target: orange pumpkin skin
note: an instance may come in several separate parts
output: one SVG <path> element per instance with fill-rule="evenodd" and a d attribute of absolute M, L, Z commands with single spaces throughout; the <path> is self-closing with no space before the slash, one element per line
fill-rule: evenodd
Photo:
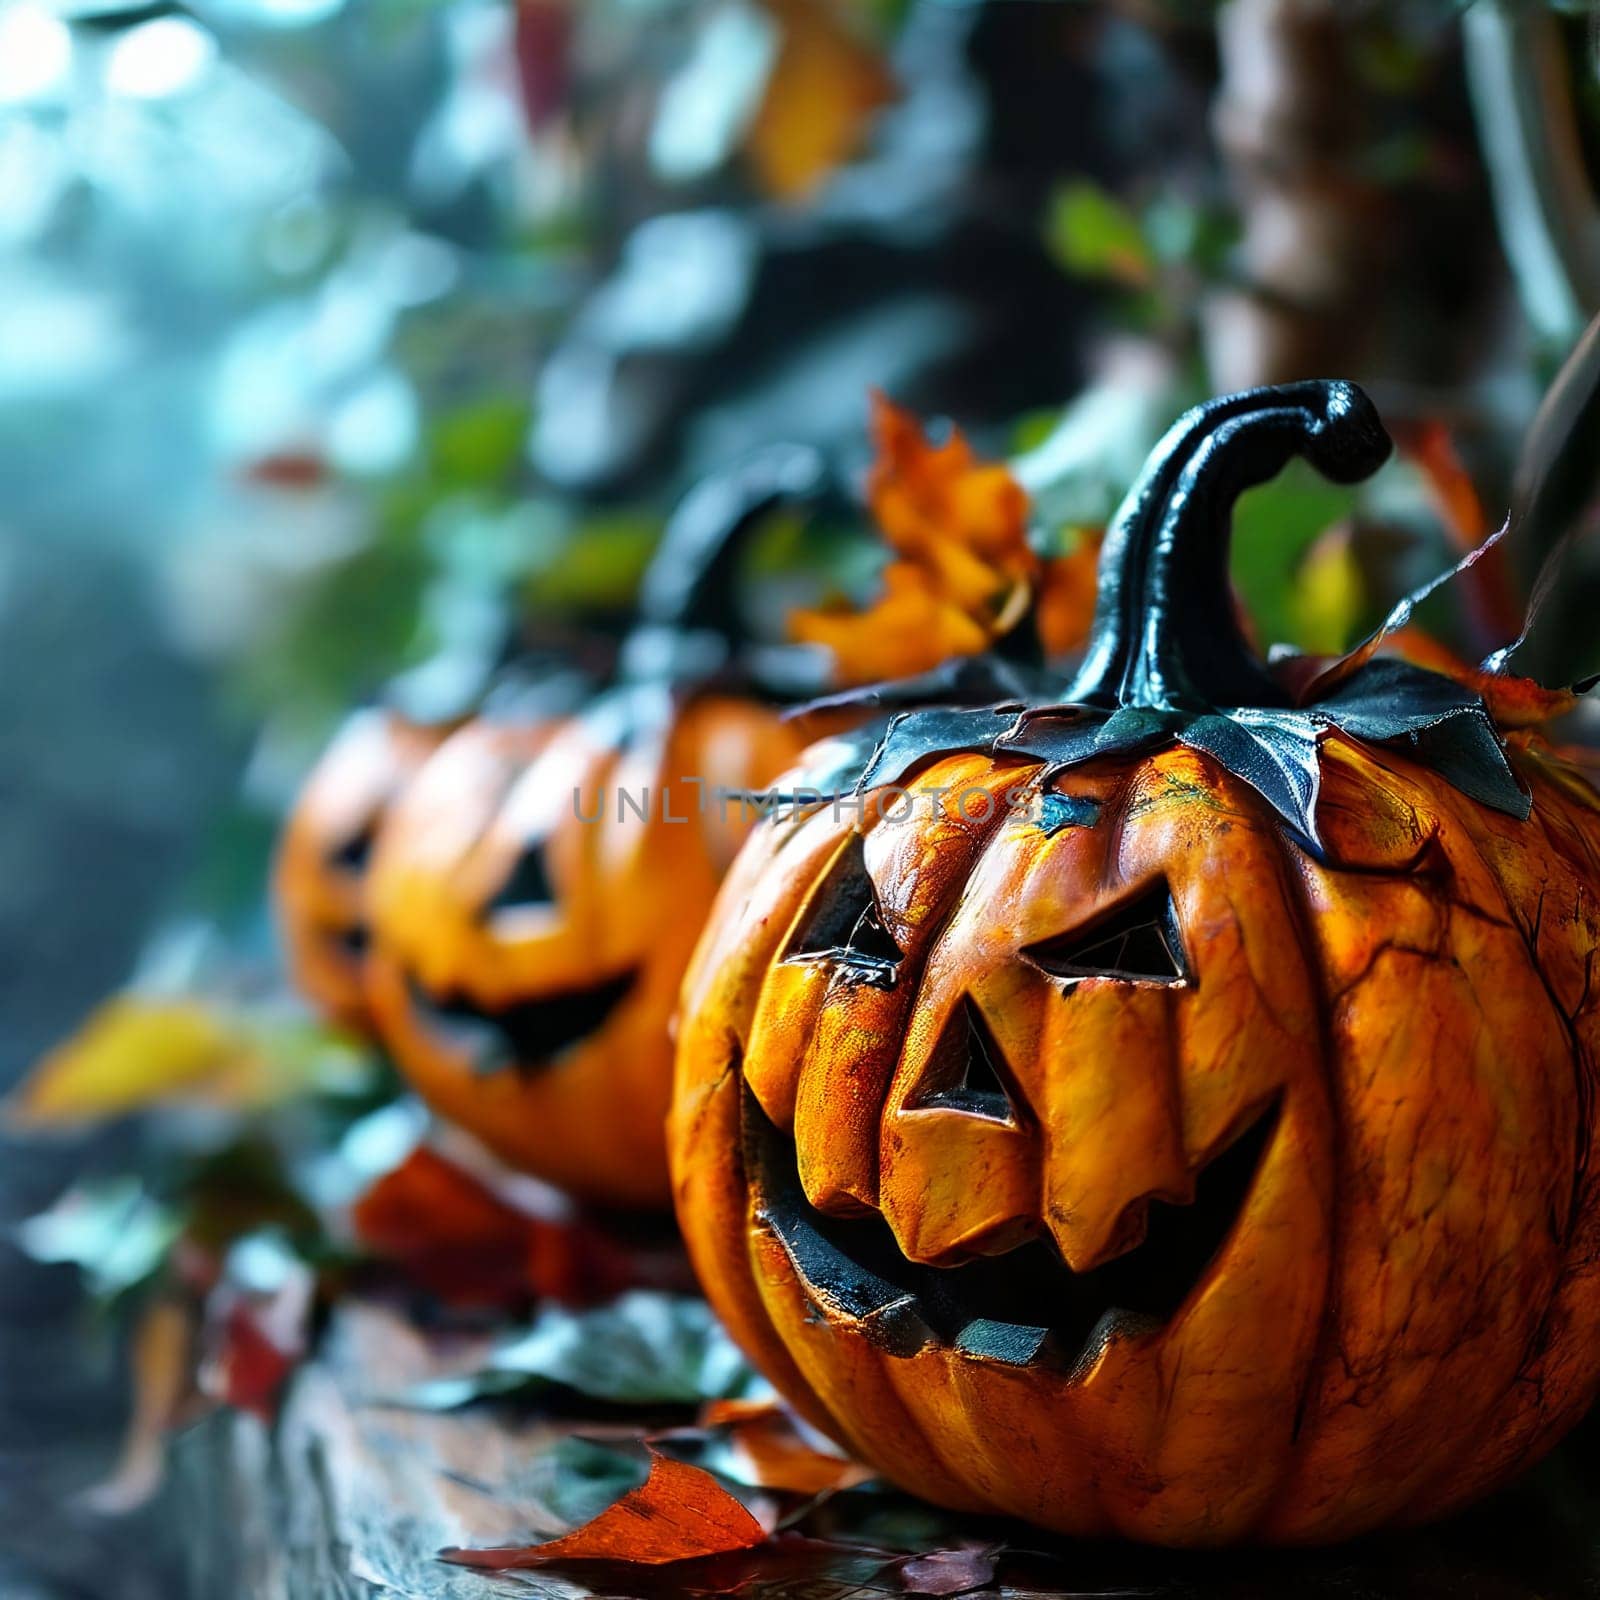
<path fill-rule="evenodd" d="M 273 895 L 292 975 L 299 988 L 330 1020 L 359 1032 L 370 1031 L 371 1019 L 365 991 L 364 966 L 369 941 L 367 871 L 371 848 L 389 806 L 442 740 L 445 729 L 415 724 L 387 710 L 369 708 L 348 718 L 305 782 L 287 820 L 274 864 Z"/>
<path fill-rule="evenodd" d="M 1577 1420 L 1600 1380 L 1600 1198 L 1592 1165 L 1600 996 L 1590 978 L 1600 940 L 1600 804 L 1532 748 L 1516 761 L 1536 800 L 1531 824 L 1480 808 L 1402 758 L 1332 736 L 1323 746 L 1324 863 L 1284 840 L 1269 809 L 1205 755 L 1177 748 L 1138 763 L 1091 762 L 1061 787 L 1100 808 L 1096 822 L 1046 832 L 1026 809 L 971 821 L 935 789 L 1033 800 L 1042 768 L 966 755 L 940 761 L 913 782 L 913 815 L 877 820 L 869 798 L 863 852 L 883 926 L 904 952 L 893 988 L 876 987 L 845 966 L 785 954 L 836 885 L 828 871 L 859 826 L 849 812 L 763 826 L 726 883 L 686 986 L 671 1141 L 678 1216 L 713 1306 L 767 1374 L 802 1412 L 905 1487 L 944 1505 L 1019 1515 L 1064 1532 L 1184 1544 L 1325 1540 L 1444 1512 L 1504 1479 Z M 1076 1353 L 1014 1364 L 936 1337 L 899 1354 L 796 1270 L 750 1152 L 746 1093 L 771 1122 L 813 1208 L 827 1218 L 881 1217 L 908 1261 L 941 1267 L 1047 1234 L 1076 1274 L 1136 1250 L 1150 1200 L 1183 1201 L 1244 1128 L 1271 1122 L 1253 1181 L 1222 1244 L 1164 1323 L 1129 1322 Z M 1191 975 L 1176 985 L 1053 977 L 1028 955 L 1161 882 L 1169 888 Z M 970 997 L 987 1025 L 1018 1104 L 1009 1117 L 926 1103 L 947 1027 Z"/>
<path fill-rule="evenodd" d="M 909 1489 L 951 1506 L 1019 1515 L 1064 1532 L 1185 1545 L 1323 1541 L 1446 1512 L 1508 1477 L 1575 1421 L 1600 1385 L 1600 1183 L 1592 1159 L 1600 1062 L 1600 795 L 1529 731 L 1506 736 L 1489 709 L 1539 698 L 1479 672 L 1464 681 L 1361 650 L 1294 690 L 1253 656 L 1234 626 L 1225 559 L 1232 498 L 1300 453 L 1341 482 L 1374 471 L 1389 444 L 1369 400 L 1351 385 L 1317 381 L 1207 401 L 1175 424 L 1106 535 L 1090 649 L 1073 682 L 899 713 L 840 800 L 760 828 L 731 872 L 686 980 L 669 1142 L 679 1220 L 710 1298 L 734 1334 L 800 1410 Z"/>
<path fill-rule="evenodd" d="M 714 791 L 758 789 L 793 760 L 802 739 L 773 709 L 735 696 L 691 695 L 671 712 L 640 714 L 621 749 L 592 716 L 523 726 L 474 721 L 445 743 L 395 808 L 374 856 L 372 889 L 374 936 L 369 992 L 383 1039 L 406 1078 L 441 1114 L 476 1135 L 508 1161 L 594 1203 L 630 1206 L 665 1205 L 669 1196 L 662 1126 L 671 1087 L 671 1017 L 685 966 L 721 878 L 756 814 Z M 660 686 L 628 692 L 658 705 L 670 692 Z"/>

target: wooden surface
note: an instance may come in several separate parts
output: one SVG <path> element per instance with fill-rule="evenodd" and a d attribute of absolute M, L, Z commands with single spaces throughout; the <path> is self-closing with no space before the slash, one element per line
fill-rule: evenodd
<path fill-rule="evenodd" d="M 500 1545 L 543 1539 L 562 1530 L 562 1521 L 535 1499 L 529 1470 L 557 1435 L 547 1423 L 510 1421 L 482 1409 L 437 1414 L 398 1403 L 419 1381 L 469 1369 L 483 1347 L 460 1341 L 441 1356 L 391 1311 L 357 1304 L 341 1311 L 316 1360 L 296 1375 L 275 1431 L 248 1415 L 215 1416 L 182 1441 L 177 1452 L 183 1503 L 193 1507 L 197 1532 L 193 1594 L 255 1600 L 339 1600 L 394 1595 L 429 1600 L 485 1600 L 498 1596 L 582 1596 L 587 1590 L 545 1576 L 481 1574 L 442 1562 L 436 1553 L 446 1545 Z"/>
<path fill-rule="evenodd" d="M 486 1574 L 443 1563 L 436 1554 L 445 1545 L 506 1545 L 550 1537 L 566 1525 L 540 1498 L 541 1458 L 564 1429 L 496 1406 L 436 1414 L 399 1403 L 422 1380 L 471 1371 L 486 1347 L 467 1339 L 432 1345 L 391 1311 L 357 1302 L 341 1307 L 315 1359 L 295 1377 L 275 1430 L 248 1416 L 216 1414 L 179 1441 L 169 1495 L 190 1570 L 185 1594 L 208 1600 L 493 1600 L 532 1595 L 572 1600 L 596 1592 L 563 1578 L 532 1572 Z M 985 1592 L 1010 1600 L 1086 1594 L 1264 1600 L 1286 1594 L 1344 1600 L 1557 1600 L 1600 1595 L 1600 1453 L 1593 1423 L 1520 1485 L 1451 1523 L 1325 1551 L 1197 1555 L 1054 1543 L 1060 1587 L 1036 1579 Z M 823 1579 L 792 1585 L 761 1585 L 760 1594 L 795 1600 L 843 1600 L 866 1591 Z M 1052 1547 L 1039 1536 L 1015 1527 L 1008 1534 L 1023 1548 Z"/>

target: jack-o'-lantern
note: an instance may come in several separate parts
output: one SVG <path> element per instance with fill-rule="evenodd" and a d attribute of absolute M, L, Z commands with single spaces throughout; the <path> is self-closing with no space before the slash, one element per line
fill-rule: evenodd
<path fill-rule="evenodd" d="M 417 724 L 391 710 L 373 707 L 349 716 L 303 785 L 288 818 L 274 866 L 274 898 L 293 978 L 304 994 L 331 1020 L 359 1032 L 370 1028 L 364 972 L 369 940 L 367 868 L 379 827 L 395 797 L 438 746 L 446 728 Z"/>
<path fill-rule="evenodd" d="M 1363 653 L 1295 697 L 1239 636 L 1225 584 L 1231 501 L 1297 453 L 1342 482 L 1373 471 L 1389 444 L 1365 396 L 1341 383 L 1255 391 L 1202 405 L 1173 428 L 1106 537 L 1094 631 L 1082 669 L 1063 695 L 901 713 L 864 752 L 842 799 L 764 820 L 731 870 L 686 981 L 670 1139 L 677 1210 L 701 1280 L 727 1326 L 798 1409 L 907 1488 L 949 1506 L 1013 1514 L 1062 1531 L 1186 1545 L 1324 1540 L 1441 1513 L 1492 1487 L 1543 1450 L 1584 1411 L 1600 1378 L 1600 1169 L 1593 1160 L 1600 1047 L 1600 796 L 1536 735 L 1496 725 L 1494 686 Z"/>
<path fill-rule="evenodd" d="M 505 720 L 482 714 L 445 741 L 393 809 L 374 854 L 371 887 L 374 930 L 369 989 L 382 1037 L 404 1075 L 433 1106 L 514 1164 L 598 1204 L 664 1205 L 669 1197 L 662 1127 L 671 1085 L 670 1022 L 685 965 L 724 870 L 759 812 L 745 799 L 793 761 L 805 738 L 737 662 L 735 570 L 741 547 L 774 510 L 818 493 L 822 467 L 812 452 L 781 447 L 695 489 L 675 515 L 645 583 L 642 625 L 626 644 L 620 681 L 569 719 Z"/>

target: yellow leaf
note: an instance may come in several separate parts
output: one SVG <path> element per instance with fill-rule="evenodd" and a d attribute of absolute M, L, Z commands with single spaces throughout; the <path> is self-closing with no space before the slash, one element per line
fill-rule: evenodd
<path fill-rule="evenodd" d="M 1297 631 L 1296 643 L 1313 654 L 1333 654 L 1345 649 L 1365 602 L 1365 589 L 1352 541 L 1352 528 L 1347 521 L 1334 526 L 1311 546 L 1300 565 L 1297 585 L 1291 599 L 1291 610 Z"/>
<path fill-rule="evenodd" d="M 762 102 L 746 136 L 745 153 L 765 191 L 780 200 L 799 200 L 814 191 L 837 166 L 854 155 L 863 141 L 872 115 L 893 96 L 893 84 L 881 61 L 828 0 L 765 0 L 765 5 L 782 31 L 782 42 Z"/>
<path fill-rule="evenodd" d="M 5 1105 L 9 1123 L 32 1128 L 75 1126 L 113 1118 L 166 1100 L 202 1098 L 236 1106 L 259 1098 L 269 1075 L 256 1040 L 240 1024 L 191 999 L 156 999 L 124 994 L 104 1004 L 75 1035 L 47 1055 Z"/>

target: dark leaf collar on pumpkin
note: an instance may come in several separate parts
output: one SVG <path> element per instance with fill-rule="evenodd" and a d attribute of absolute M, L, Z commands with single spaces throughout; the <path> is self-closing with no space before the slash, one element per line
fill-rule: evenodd
<path fill-rule="evenodd" d="M 1003 668 L 1008 687 L 982 703 L 983 672 L 969 664 L 962 674 L 969 701 L 901 711 L 879 729 L 855 787 L 895 784 L 927 758 L 966 749 L 1030 757 L 1056 773 L 1096 757 L 1152 750 L 1176 742 L 1207 753 L 1265 798 L 1304 845 L 1318 849 L 1315 813 L 1319 781 L 1318 740 L 1328 729 L 1375 744 L 1401 745 L 1447 782 L 1480 803 L 1525 819 L 1531 803 L 1512 771 L 1490 713 L 1476 691 L 1440 674 L 1395 659 L 1372 658 L 1311 703 L 1295 704 L 1289 690 L 1252 651 L 1236 625 L 1226 570 L 1232 507 L 1240 492 L 1276 474 L 1297 453 L 1334 481 L 1355 482 L 1377 470 L 1391 444 L 1368 398 L 1351 383 L 1321 380 L 1250 391 L 1213 400 L 1186 413 L 1162 441 L 1108 531 L 1101 559 L 1096 617 L 1083 667 L 1056 704 L 1017 694 L 1016 668 Z"/>

